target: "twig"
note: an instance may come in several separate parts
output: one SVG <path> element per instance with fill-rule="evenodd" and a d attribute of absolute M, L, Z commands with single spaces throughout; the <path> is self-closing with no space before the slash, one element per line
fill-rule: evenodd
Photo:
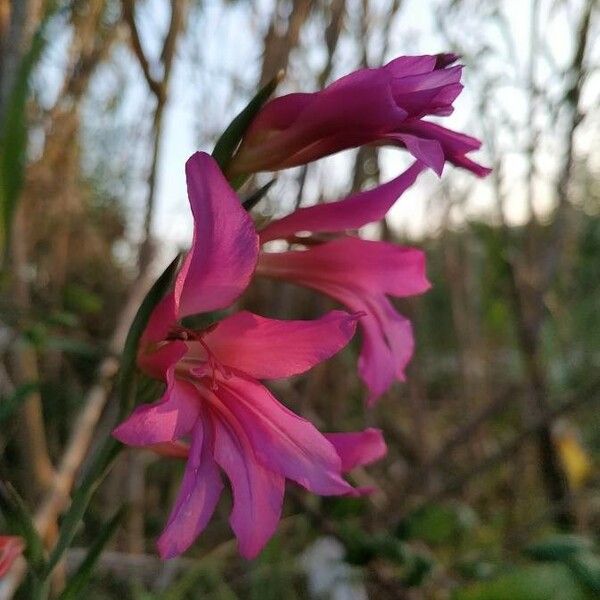
<path fill-rule="evenodd" d="M 129 28 L 131 39 L 132 48 L 136 56 L 148 85 L 154 95 L 158 98 L 164 98 L 166 90 L 159 80 L 152 75 L 149 62 L 144 51 L 135 20 L 134 0 L 122 0 L 123 13 L 123 17 Z"/>
<path fill-rule="evenodd" d="M 25 471 L 29 476 L 29 485 L 26 495 L 31 499 L 47 489 L 53 479 L 54 471 L 49 454 L 43 417 L 42 400 L 39 392 L 33 392 L 21 407 L 21 423 L 18 429 L 19 450 L 25 460 Z M 25 229 L 25 215 L 23 211 L 23 204 L 19 203 L 16 210 L 11 238 L 11 249 L 12 269 L 14 276 L 14 287 L 13 291 L 16 305 L 26 313 L 31 305 L 29 283 L 27 278 L 28 262 Z M 12 353 L 14 382 L 16 386 L 39 380 L 38 361 L 35 349 L 27 342 L 20 340 L 14 344 Z"/>
<path fill-rule="evenodd" d="M 190 0 L 170 0 L 171 12 L 169 26 L 163 42 L 159 63 L 163 78 L 157 79 L 152 75 L 150 63 L 144 51 L 135 19 L 135 0 L 122 0 L 123 8 L 123 19 L 129 27 L 132 47 L 150 89 L 157 99 L 153 117 L 152 138 L 152 155 L 150 169 L 148 175 L 148 190 L 144 220 L 144 233 L 138 256 L 138 266 L 142 271 L 148 262 L 152 251 L 152 221 L 154 210 L 156 185 L 160 152 L 160 144 L 162 136 L 164 112 L 167 100 L 167 95 L 178 38 L 183 30 Z"/>
<path fill-rule="evenodd" d="M 512 440 L 504 445 L 498 450 L 475 465 L 468 471 L 448 482 L 427 498 L 426 502 L 432 502 L 459 490 L 473 478 L 494 467 L 511 456 L 541 428 L 546 428 L 561 415 L 589 402 L 600 402 L 600 397 L 597 393 L 583 393 L 579 396 L 565 402 L 560 406 L 552 410 L 543 417 L 539 419 L 523 430 Z M 556 506 L 560 506 L 557 502 Z"/>
<path fill-rule="evenodd" d="M 441 446 L 434 456 L 423 465 L 424 470 L 434 469 L 446 462 L 452 451 L 469 441 L 474 433 L 483 425 L 505 408 L 508 404 L 506 396 L 502 396 L 494 400 L 484 407 L 471 419 L 462 426 L 456 429 Z"/>

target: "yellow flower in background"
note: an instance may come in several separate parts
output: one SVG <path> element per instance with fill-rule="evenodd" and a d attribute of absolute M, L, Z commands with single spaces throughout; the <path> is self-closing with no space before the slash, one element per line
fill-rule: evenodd
<path fill-rule="evenodd" d="M 563 421 L 557 425 L 553 432 L 553 439 L 557 449 L 571 489 L 575 490 L 580 489 L 591 475 L 593 468 L 593 464 L 591 458 L 582 444 L 577 430 L 574 426 Z"/>

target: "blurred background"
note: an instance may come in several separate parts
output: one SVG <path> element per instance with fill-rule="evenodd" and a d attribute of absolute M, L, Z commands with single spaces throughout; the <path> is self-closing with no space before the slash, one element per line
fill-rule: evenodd
<path fill-rule="evenodd" d="M 369 425 L 383 428 L 390 448 L 386 460 L 353 475 L 354 483 L 378 487 L 368 500 L 316 498 L 290 486 L 279 531 L 258 560 L 240 560 L 227 523 L 228 502 L 222 502 L 206 532 L 184 557 L 161 564 L 153 548 L 181 478 L 183 465 L 136 450 L 123 453 L 101 486 L 54 584 L 57 591 L 125 497 L 131 509 L 99 562 L 87 597 L 95 599 L 252 599 L 357 598 L 563 600 L 600 597 L 600 555 L 595 551 L 600 527 L 600 103 L 600 14 L 594 0 L 151 0 L 1 0 L 0 5 L 0 115 L 3 239 L 11 238 L 0 280 L 0 472 L 24 495 L 45 537 L 52 542 L 72 486 L 115 419 L 114 378 L 128 322 L 152 280 L 190 239 L 192 226 L 185 192 L 184 161 L 196 148 L 210 151 L 217 137 L 257 89 L 282 68 L 286 74 L 278 93 L 316 90 L 355 68 L 380 65 L 398 55 L 453 51 L 463 56 L 465 89 L 446 124 L 483 139 L 479 161 L 495 169 L 483 182 L 448 166 L 441 180 L 427 173 L 399 202 L 383 224 L 366 228 L 364 236 L 416 245 L 427 251 L 431 292 L 397 305 L 413 322 L 418 344 L 406 384 L 395 386 L 373 411 L 366 413 L 355 365 L 358 343 L 307 375 L 274 385 L 279 398 L 325 430 L 344 431 Z M 386 181 L 409 163 L 401 150 L 363 148 L 278 174 L 276 183 L 254 212 L 258 221 Z M 334 306 L 310 291 L 264 281 L 255 283 L 240 304 L 266 316 L 311 318 Z M 244 194 L 270 179 L 252 179 Z"/>

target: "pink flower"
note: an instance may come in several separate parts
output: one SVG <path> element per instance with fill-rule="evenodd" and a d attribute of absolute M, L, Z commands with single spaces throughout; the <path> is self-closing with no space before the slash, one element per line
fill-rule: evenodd
<path fill-rule="evenodd" d="M 343 472 L 382 457 L 386 450 L 380 431 L 371 429 L 357 433 L 323 435 L 309 422 L 284 407 L 258 380 L 291 376 L 303 372 L 342 349 L 353 335 L 357 317 L 338 310 L 312 321 L 281 321 L 264 318 L 247 312 L 239 312 L 202 331 L 189 330 L 178 324 L 183 317 L 227 307 L 243 292 L 253 274 L 258 256 L 258 238 L 251 221 L 211 157 L 197 152 L 186 164 L 188 192 L 196 226 L 192 246 L 176 279 L 173 290 L 157 306 L 142 337 L 138 359 L 141 369 L 166 382 L 166 392 L 157 403 L 140 406 L 113 432 L 116 438 L 129 445 L 147 447 L 166 455 L 187 458 L 182 486 L 158 545 L 162 558 L 171 558 L 185 551 L 206 526 L 222 493 L 221 470 L 230 480 L 234 502 L 230 522 L 244 557 L 254 557 L 274 533 L 281 514 L 285 480 L 290 479 L 314 493 L 325 495 L 359 494 L 365 491 L 355 489 L 341 477 Z"/>
<path fill-rule="evenodd" d="M 336 232 L 357 228 L 382 218 L 397 199 L 415 180 L 424 165 L 418 161 L 399 177 L 375 189 L 353 195 L 341 201 L 303 208 L 279 220 L 271 222 L 260 234 L 262 244 L 275 239 L 289 238 L 306 249 L 283 252 L 261 252 L 257 269 L 258 274 L 273 278 L 287 280 L 323 293 L 335 299 L 351 310 L 363 314 L 359 318 L 363 339 L 359 362 L 359 374 L 370 391 L 366 402 L 371 405 L 397 380 L 404 381 L 404 370 L 413 353 L 413 337 L 410 322 L 395 311 L 387 296 L 404 297 L 424 293 L 430 286 L 426 276 L 424 254 L 419 250 L 378 241 L 369 241 L 346 235 L 340 235 L 329 241 L 321 241 L 314 237 L 296 237 L 299 232 Z"/>
<path fill-rule="evenodd" d="M 477 139 L 447 129 L 422 119 L 427 115 L 446 116 L 453 112 L 452 103 L 462 90 L 460 82 L 462 66 L 451 66 L 459 58 L 451 53 L 431 56 L 406 56 L 397 58 L 381 68 L 358 70 L 338 80 L 319 92 L 290 94 L 272 100 L 265 105 L 252 123 L 230 168 L 231 174 L 246 174 L 259 171 L 283 169 L 303 164 L 343 150 L 368 144 L 401 146 L 440 175 L 446 160 L 479 176 L 486 176 L 490 171 L 467 158 L 466 154 L 479 148 L 481 144 Z"/>
<path fill-rule="evenodd" d="M 0 578 L 7 574 L 16 558 L 21 555 L 25 548 L 24 540 L 17 536 L 0 536 Z"/>

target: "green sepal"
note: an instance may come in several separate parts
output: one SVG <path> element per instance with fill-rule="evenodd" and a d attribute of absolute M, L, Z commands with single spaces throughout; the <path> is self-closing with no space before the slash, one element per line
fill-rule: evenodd
<path fill-rule="evenodd" d="M 120 417 L 123 417 L 131 411 L 135 402 L 136 374 L 136 363 L 139 341 L 147 324 L 153 310 L 165 295 L 171 284 L 179 263 L 180 258 L 179 254 L 169 265 L 153 285 L 142 302 L 134 318 L 126 339 L 121 361 L 118 384 L 118 395 L 120 403 Z"/>
<path fill-rule="evenodd" d="M 242 111 L 235 117 L 217 141 L 213 150 L 212 155 L 223 172 L 226 172 L 233 156 L 252 121 L 264 104 L 272 94 L 281 80 L 283 73 L 281 72 L 258 91 Z M 239 176 L 230 181 L 235 190 L 239 188 L 247 178 L 246 176 Z"/>
<path fill-rule="evenodd" d="M 277 179 L 272 179 L 264 185 L 257 190 L 242 202 L 242 205 L 247 212 L 251 211 L 262 199 L 268 192 L 273 185 Z"/>

